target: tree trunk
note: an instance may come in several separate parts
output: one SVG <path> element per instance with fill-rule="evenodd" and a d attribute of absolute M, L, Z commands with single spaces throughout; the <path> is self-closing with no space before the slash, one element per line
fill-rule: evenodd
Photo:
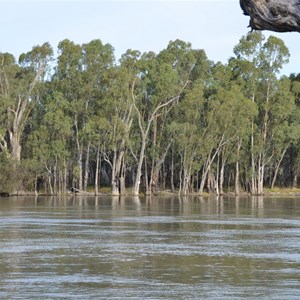
<path fill-rule="evenodd" d="M 175 192 L 174 177 L 174 155 L 173 151 L 174 152 L 172 148 L 171 159 L 171 179 L 170 177 L 171 191 L 174 192 Z"/>
<path fill-rule="evenodd" d="M 287 146 L 283 151 L 279 160 L 276 167 L 272 182 L 271 187 L 273 190 L 276 181 L 279 169 L 281 163 L 288 148 Z"/>
<path fill-rule="evenodd" d="M 183 181 L 182 194 L 187 196 L 188 192 L 190 185 L 190 174 L 188 169 L 184 167 L 183 168 Z"/>
<path fill-rule="evenodd" d="M 237 147 L 237 156 L 235 172 L 235 194 L 237 197 L 240 193 L 240 168 L 239 164 L 240 160 L 240 150 L 242 145 L 242 141 L 241 138 L 238 142 Z"/>
<path fill-rule="evenodd" d="M 236 162 L 235 175 L 235 194 L 237 197 L 240 193 L 240 186 L 239 179 L 240 175 L 239 166 L 239 158 Z"/>
<path fill-rule="evenodd" d="M 78 180 L 78 186 L 75 186 L 80 190 L 82 190 L 83 186 L 83 177 L 82 158 L 82 146 L 80 142 L 79 135 L 78 123 L 77 116 L 75 116 L 74 123 L 75 128 L 76 132 L 75 134 L 76 136 L 77 155 L 77 166 L 78 170 L 76 175 L 79 177 L 75 179 Z"/>
<path fill-rule="evenodd" d="M 166 148 L 164 153 L 159 158 L 153 159 L 152 164 L 151 176 L 150 181 L 150 193 L 156 193 L 158 188 L 159 171 L 165 160 L 167 154 L 171 145 L 171 143 L 169 143 Z M 164 176 L 163 177 L 164 179 Z"/>
<path fill-rule="evenodd" d="M 119 143 L 119 145 L 116 144 L 114 150 L 113 157 L 112 170 L 111 187 L 112 191 L 112 195 L 116 196 L 121 194 L 126 191 L 124 190 L 123 192 L 121 183 L 123 179 L 122 178 L 122 174 L 125 151 L 126 145 L 126 141 L 129 136 L 130 129 L 132 124 L 132 119 L 131 115 L 132 111 L 132 106 L 131 106 L 128 111 L 126 118 L 124 118 L 124 124 L 126 129 L 125 133 L 123 137 Z"/>
<path fill-rule="evenodd" d="M 221 163 L 219 177 L 219 195 L 223 195 L 224 193 L 224 184 L 225 168 L 225 159 L 221 159 Z"/>
<path fill-rule="evenodd" d="M 125 167 L 124 158 L 123 156 L 123 160 L 122 167 L 120 177 L 120 193 L 121 195 L 125 195 L 126 191 L 125 175 Z"/>
<path fill-rule="evenodd" d="M 121 150 L 119 151 L 115 149 L 114 154 L 112 168 L 112 177 L 111 181 L 112 195 L 116 195 L 114 196 L 120 195 L 120 184 L 122 168 L 122 163 L 124 155 L 125 140 L 123 140 L 121 144 Z"/>
<path fill-rule="evenodd" d="M 49 187 L 47 193 L 51 195 L 53 195 L 53 190 L 51 180 L 51 175 L 50 174 L 46 177 L 48 177 L 48 185 Z"/>
<path fill-rule="evenodd" d="M 194 155 L 191 155 L 191 157 L 189 157 L 187 148 L 186 146 L 183 155 L 183 159 L 182 163 L 183 167 L 183 176 L 182 193 L 183 195 L 187 195 L 190 189 L 191 183 L 191 168 L 194 157 Z"/>
<path fill-rule="evenodd" d="M 64 162 L 64 180 L 63 189 L 65 195 L 67 192 L 67 165 L 65 160 Z"/>
<path fill-rule="evenodd" d="M 54 190 L 53 188 L 54 194 L 56 194 L 58 193 L 58 187 L 57 180 L 58 182 L 57 175 L 57 155 L 55 158 L 55 163 L 53 169 L 53 184 Z"/>
<path fill-rule="evenodd" d="M 38 177 L 36 173 L 35 178 L 34 186 L 34 190 L 36 197 L 38 194 L 38 187 L 37 189 L 38 185 Z"/>
<path fill-rule="evenodd" d="M 202 195 L 203 193 L 204 188 L 206 180 L 208 179 L 208 175 L 210 171 L 211 167 L 211 165 L 219 151 L 221 146 L 219 144 L 219 146 L 215 151 L 215 152 L 211 157 L 212 151 L 209 154 L 205 163 L 203 167 L 202 179 L 201 179 L 199 191 L 199 195 Z M 209 187 L 209 184 L 208 185 Z"/>
<path fill-rule="evenodd" d="M 279 32 L 288 32 L 293 31 L 300 32 L 300 0 L 240 0 L 240 5 L 245 15 L 250 16 L 250 22 L 249 26 L 254 30 L 267 30 Z"/>
<path fill-rule="evenodd" d="M 202 175 L 199 189 L 199 195 L 202 195 L 204 190 L 205 184 L 207 180 L 210 167 L 210 153 L 209 156 L 203 167 Z"/>
<path fill-rule="evenodd" d="M 145 180 L 144 178 L 145 186 L 145 191 L 146 195 L 151 195 L 151 187 L 150 189 L 151 184 L 149 184 L 148 173 L 147 160 L 145 156 L 144 163 L 144 168 Z"/>
<path fill-rule="evenodd" d="M 179 189 L 178 193 L 180 196 L 182 189 L 182 185 L 183 185 L 182 181 L 183 182 L 182 178 L 183 168 L 183 159 L 181 155 L 180 169 L 179 172 Z"/>
<path fill-rule="evenodd" d="M 257 195 L 261 195 L 263 194 L 264 180 L 264 175 L 265 165 L 264 158 L 264 154 L 260 154 L 259 156 L 258 165 L 258 172 L 257 177 L 258 175 L 257 182 Z"/>
<path fill-rule="evenodd" d="M 146 144 L 146 139 L 148 135 L 143 132 L 142 133 L 142 143 L 139 156 L 138 165 L 137 169 L 136 176 L 132 193 L 133 193 L 133 196 L 138 196 L 139 194 L 141 177 L 142 175 L 142 166 L 144 159 Z"/>
<path fill-rule="evenodd" d="M 292 189 L 293 188 L 297 188 L 298 182 L 298 175 L 296 172 L 293 177 Z"/>
<path fill-rule="evenodd" d="M 101 165 L 100 158 L 100 146 L 98 146 L 97 153 L 96 162 L 95 179 L 95 195 L 98 195 L 99 193 L 99 166 Z"/>
<path fill-rule="evenodd" d="M 78 154 L 77 164 L 78 168 L 78 189 L 81 190 L 83 189 L 83 178 L 82 174 L 83 176 L 82 160 L 82 151 L 81 147 L 77 150 L 79 151 Z"/>
<path fill-rule="evenodd" d="M 17 130 L 13 130 L 9 132 L 10 140 L 12 151 L 12 157 L 13 161 L 17 164 L 19 164 L 21 157 L 21 151 L 20 138 L 18 133 Z"/>
<path fill-rule="evenodd" d="M 11 145 L 12 151 L 12 157 L 16 165 L 20 163 L 21 155 L 21 140 L 25 127 L 27 120 L 34 105 L 34 103 L 29 100 L 32 94 L 34 88 L 45 70 L 45 65 L 41 59 L 39 66 L 33 79 L 30 83 L 26 94 L 22 96 L 19 93 L 18 99 L 16 103 L 16 107 L 9 107 L 7 111 L 7 117 L 9 125 L 8 128 L 9 137 L 9 141 Z M 9 97 L 9 84 L 7 80 L 6 85 L 7 90 L 3 93 L 5 97 Z"/>
<path fill-rule="evenodd" d="M 89 165 L 90 149 L 90 142 L 87 147 L 87 151 L 85 163 L 85 168 L 84 185 L 84 191 L 87 191 L 88 182 L 89 172 Z"/>

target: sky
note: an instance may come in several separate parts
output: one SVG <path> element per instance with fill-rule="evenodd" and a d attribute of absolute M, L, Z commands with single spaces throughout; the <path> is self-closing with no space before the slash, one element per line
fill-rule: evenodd
<path fill-rule="evenodd" d="M 115 55 L 118 60 L 128 48 L 144 52 L 153 51 L 157 53 L 168 46 L 169 41 L 179 39 L 191 43 L 193 49 L 204 49 L 209 59 L 215 62 L 226 63 L 233 54 L 233 47 L 238 44 L 241 37 L 249 32 L 249 17 L 243 15 L 239 5 L 239 0 L 195 0 L 191 1 L 167 0 L 157 0 L 147 1 L 141 0 L 131 1 L 121 0 L 117 1 L 91 0 L 35 0 L 29 1 L 23 0 L 0 0 L 0 52 L 8 52 L 14 55 L 17 59 L 21 53 L 30 51 L 33 46 L 49 42 L 56 53 L 58 43 L 66 38 L 77 44 L 87 43 L 94 39 L 99 39 L 104 43 L 110 43 L 115 50 Z M 282 74 L 300 73 L 300 33 L 277 33 L 265 31 L 264 36 L 274 35 L 281 38 L 289 49 L 291 54 L 290 61 L 282 70 Z"/>

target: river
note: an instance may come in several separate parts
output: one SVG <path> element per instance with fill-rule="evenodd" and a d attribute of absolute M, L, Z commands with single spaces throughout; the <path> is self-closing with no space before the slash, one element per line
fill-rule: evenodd
<path fill-rule="evenodd" d="M 204 198 L 198 197 L 178 198 L 140 198 L 136 197 L 116 198 L 103 196 L 66 198 L 50 197 L 24 197 L 0 198 L 0 299 L 188 299 L 300 299 L 300 198 L 281 198 L 255 197 L 235 198 L 217 197 Z"/>

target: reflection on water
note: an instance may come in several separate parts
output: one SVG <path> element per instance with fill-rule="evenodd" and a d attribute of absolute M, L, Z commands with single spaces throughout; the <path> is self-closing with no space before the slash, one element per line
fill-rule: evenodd
<path fill-rule="evenodd" d="M 49 299 L 53 298 L 72 299 L 80 298 L 87 299 L 122 299 L 126 298 L 151 299 L 300 299 L 300 274 L 300 199 L 256 198 L 202 198 L 198 197 L 180 198 L 138 198 L 86 197 L 64 198 L 52 197 L 22 198 L 0 198 L 0 299 Z"/>

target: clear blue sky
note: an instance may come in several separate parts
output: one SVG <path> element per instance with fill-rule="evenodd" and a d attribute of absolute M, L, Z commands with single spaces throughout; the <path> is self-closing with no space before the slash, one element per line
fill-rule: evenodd
<path fill-rule="evenodd" d="M 239 0 L 228 0 L 160 1 L 156 0 L 148 1 L 121 1 L 82 0 L 30 1 L 0 0 L 0 52 L 10 52 L 17 58 L 23 52 L 27 52 L 35 45 L 49 42 L 56 52 L 58 42 L 66 38 L 78 44 L 87 43 L 94 39 L 100 39 L 105 43 L 109 43 L 114 47 L 117 60 L 127 49 L 158 52 L 166 47 L 169 41 L 178 38 L 191 43 L 194 49 L 204 49 L 209 59 L 225 63 L 233 54 L 233 47 L 238 43 L 239 39 L 249 31 L 248 26 L 249 18 L 243 15 L 239 5 Z M 266 36 L 272 34 L 283 39 L 290 50 L 291 56 L 289 64 L 285 66 L 283 73 L 288 74 L 293 73 L 300 73 L 300 33 L 289 33 L 279 34 L 265 32 Z"/>

